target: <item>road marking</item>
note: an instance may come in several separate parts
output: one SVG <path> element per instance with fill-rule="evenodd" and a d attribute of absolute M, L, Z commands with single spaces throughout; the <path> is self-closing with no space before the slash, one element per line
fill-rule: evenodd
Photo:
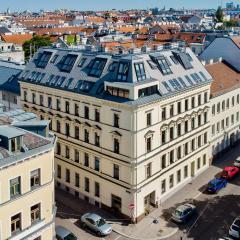
<path fill-rule="evenodd" d="M 120 235 L 118 236 L 113 240 L 116 240 L 120 238 L 122 236 Z"/>
<path fill-rule="evenodd" d="M 209 204 L 207 204 L 199 215 L 195 221 L 190 227 L 187 231 L 187 233 L 191 233 L 190 232 L 192 229 L 196 224 L 203 214 L 207 208 Z"/>
<path fill-rule="evenodd" d="M 195 195 L 193 199 L 197 199 L 202 193 L 200 192 L 196 195 Z"/>

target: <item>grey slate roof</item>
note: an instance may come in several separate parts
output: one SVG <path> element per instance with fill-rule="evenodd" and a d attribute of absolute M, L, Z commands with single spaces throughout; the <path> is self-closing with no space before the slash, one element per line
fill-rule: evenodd
<path fill-rule="evenodd" d="M 20 65 L 16 65 L 16 64 L 4 61 L 0 61 L 0 90 L 3 90 L 11 92 L 18 94 L 20 94 L 20 86 L 18 81 L 18 77 L 24 68 L 24 66 Z"/>
<path fill-rule="evenodd" d="M 65 91 L 75 92 L 81 94 L 85 94 L 99 98 L 135 105 L 133 101 L 129 99 L 123 99 L 119 97 L 110 96 L 105 93 L 103 87 L 105 82 L 111 82 L 115 84 L 119 84 L 120 88 L 126 86 L 138 86 L 155 81 L 159 86 L 158 91 L 160 92 L 146 98 L 134 100 L 139 104 L 148 101 L 154 101 L 154 99 L 190 89 L 201 85 L 205 83 L 209 84 L 212 78 L 194 54 L 187 47 L 186 52 L 180 49 L 168 50 L 163 50 L 146 53 L 141 52 L 118 55 L 114 55 L 110 53 L 97 52 L 75 49 L 43 48 L 26 67 L 20 76 L 21 81 L 44 86 L 61 89 Z M 93 76 L 89 74 L 91 70 L 90 63 L 97 59 L 105 59 L 106 63 L 99 77 Z M 69 54 L 78 56 L 70 72 L 65 72 L 61 71 L 60 67 L 62 59 Z M 38 67 L 39 55 L 45 52 L 50 52 L 53 54 L 44 68 Z M 126 80 L 121 80 L 117 78 L 119 70 L 120 63 L 128 63 L 129 65 L 126 75 Z M 135 67 L 136 62 L 144 64 L 145 77 L 143 80 L 138 78 Z M 161 63 L 158 62 L 159 58 L 164 59 L 171 70 L 171 74 L 164 74 L 161 69 Z M 87 58 L 85 62 L 80 68 L 78 65 L 83 58 Z M 57 55 L 59 56 L 53 64 L 52 59 Z M 113 62 L 115 67 L 111 69 Z"/>
<path fill-rule="evenodd" d="M 16 128 L 9 126 L 5 125 L 1 125 L 0 128 L 0 137 L 2 136 L 6 137 L 10 139 L 16 137 L 21 136 L 25 134 L 25 132 Z"/>

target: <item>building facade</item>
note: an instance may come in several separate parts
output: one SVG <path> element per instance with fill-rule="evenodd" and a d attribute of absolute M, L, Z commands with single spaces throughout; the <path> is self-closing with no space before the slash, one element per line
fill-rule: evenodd
<path fill-rule="evenodd" d="M 29 64 L 20 76 L 22 106 L 27 110 L 37 114 L 40 119 L 51 119 L 51 130 L 58 136 L 55 158 L 56 185 L 77 196 L 97 206 L 108 209 L 135 220 L 139 220 L 164 201 L 201 172 L 208 168 L 210 156 L 209 148 L 210 144 L 210 93 L 211 77 L 189 48 L 181 49 L 162 50 L 155 52 L 143 53 L 135 50 L 128 54 L 115 55 L 105 52 L 97 52 L 86 50 L 46 49 L 41 50 Z"/>
<path fill-rule="evenodd" d="M 33 129 L 37 130 L 44 128 L 41 122 L 15 122 L 15 126 L 6 125 L 5 117 L 0 126 L 0 184 L 1 193 L 0 196 L 0 239 L 7 239 L 16 240 L 23 239 L 36 240 L 55 239 L 55 223 L 54 225 L 55 213 L 54 184 L 54 149 L 56 137 L 45 137 L 23 129 Z M 46 136 L 48 131 L 40 131 Z"/>

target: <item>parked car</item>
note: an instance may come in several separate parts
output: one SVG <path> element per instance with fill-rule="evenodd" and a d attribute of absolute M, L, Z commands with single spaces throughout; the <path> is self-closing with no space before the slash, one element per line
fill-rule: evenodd
<path fill-rule="evenodd" d="M 222 172 L 221 177 L 228 179 L 232 179 L 234 177 L 239 173 L 239 168 L 234 166 L 228 166 L 227 168 L 226 166 Z"/>
<path fill-rule="evenodd" d="M 183 223 L 187 221 L 196 211 L 196 207 L 194 205 L 186 203 L 186 204 L 181 205 L 178 207 L 176 209 L 172 214 L 172 220 L 179 223 Z"/>
<path fill-rule="evenodd" d="M 207 191 L 212 193 L 216 193 L 217 192 L 223 188 L 227 185 L 227 180 L 224 178 L 215 178 L 208 183 Z"/>
<path fill-rule="evenodd" d="M 96 214 L 92 213 L 85 213 L 81 218 L 82 223 L 83 227 L 87 227 L 96 232 L 99 236 L 103 236 L 108 235 L 112 232 L 112 228 L 110 224 L 106 223 L 106 221 L 100 216 Z"/>
<path fill-rule="evenodd" d="M 240 157 L 238 157 L 234 162 L 234 164 L 233 165 L 237 167 L 240 167 Z"/>
<path fill-rule="evenodd" d="M 229 231 L 229 235 L 236 238 L 240 238 L 240 216 L 236 218 L 230 227 Z"/>
<path fill-rule="evenodd" d="M 65 228 L 61 226 L 57 226 L 56 229 L 56 239 L 59 240 L 79 240 L 72 232 Z"/>

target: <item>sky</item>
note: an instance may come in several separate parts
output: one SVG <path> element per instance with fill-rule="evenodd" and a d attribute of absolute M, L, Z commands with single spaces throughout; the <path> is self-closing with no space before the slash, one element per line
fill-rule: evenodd
<path fill-rule="evenodd" d="M 68 9 L 85 10 L 95 10 L 114 9 L 112 8 L 121 9 L 144 8 L 161 7 L 166 6 L 166 8 L 194 8 L 216 8 L 222 3 L 224 6 L 227 1 L 225 0 L 0 0 L 0 12 L 4 12 L 8 7 L 12 11 L 30 10 L 35 11 L 41 9 L 48 10 L 64 8 Z M 236 1 L 236 3 L 240 3 L 240 0 Z"/>

